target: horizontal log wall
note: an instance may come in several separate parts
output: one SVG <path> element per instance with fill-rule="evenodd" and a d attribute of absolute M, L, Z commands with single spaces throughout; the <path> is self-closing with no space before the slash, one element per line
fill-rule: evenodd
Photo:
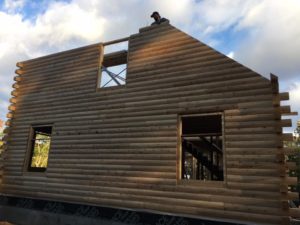
<path fill-rule="evenodd" d="M 274 98 L 270 81 L 264 78 L 169 25 L 162 25 L 141 30 L 139 34 L 132 35 L 129 40 L 129 48 L 127 82 L 125 86 L 110 88 L 96 89 L 100 44 L 86 47 L 19 63 L 13 95 L 9 124 L 10 128 L 6 146 L 4 178 L 2 187 L 5 193 L 14 195 L 103 205 L 165 212 L 269 224 L 283 224 L 288 220 L 289 212 L 283 209 L 284 203 L 295 196 L 289 192 L 281 193 L 285 185 L 296 182 L 285 177 L 285 172 L 288 165 L 282 162 L 282 138 L 277 138 L 283 126 L 290 126 L 290 121 L 277 119 L 281 111 L 288 113 L 289 108 L 274 108 L 273 102 L 286 96 L 279 95 Z M 184 182 L 177 179 L 177 166 L 178 161 L 177 148 L 178 135 L 177 131 L 178 115 L 210 112 L 224 112 L 225 123 L 226 175 L 224 183 Z M 48 123 L 54 123 L 48 168 L 46 174 L 36 174 L 23 171 L 30 125 Z"/>

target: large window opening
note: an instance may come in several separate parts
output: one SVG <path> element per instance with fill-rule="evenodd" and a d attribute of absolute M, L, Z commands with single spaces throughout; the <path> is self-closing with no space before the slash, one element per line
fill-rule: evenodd
<path fill-rule="evenodd" d="M 51 140 L 52 126 L 35 126 L 31 128 L 30 152 L 30 156 L 28 166 L 28 171 L 35 171 L 42 172 L 46 170 L 48 163 L 48 159 L 50 147 Z"/>
<path fill-rule="evenodd" d="M 223 148 L 222 121 L 222 114 L 206 114 L 208 115 L 186 116 L 181 116 L 181 178 L 188 180 L 199 180 L 208 181 L 206 180 L 220 181 L 224 181 L 223 158 L 224 152 Z"/>
<path fill-rule="evenodd" d="M 98 85 L 98 87 L 103 88 L 108 87 L 126 85 L 127 65 L 128 43 L 128 41 L 121 41 L 123 42 L 119 42 L 112 44 L 108 43 L 103 45 L 102 54 L 103 56 L 101 68 L 99 72 Z"/>

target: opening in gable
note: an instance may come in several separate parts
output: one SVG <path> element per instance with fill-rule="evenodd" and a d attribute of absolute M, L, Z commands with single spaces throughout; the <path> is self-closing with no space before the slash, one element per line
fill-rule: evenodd
<path fill-rule="evenodd" d="M 190 180 L 204 180 L 224 181 L 223 157 L 224 153 L 223 147 L 222 116 L 220 112 L 215 114 L 197 115 L 187 115 L 181 117 L 181 179 Z"/>
<path fill-rule="evenodd" d="M 124 41 L 115 43 L 111 44 L 109 43 L 103 45 L 102 52 L 103 57 L 101 65 L 101 69 L 99 72 L 98 83 L 98 87 L 102 88 L 125 85 L 126 84 L 127 66 L 128 45 L 128 41 Z"/>

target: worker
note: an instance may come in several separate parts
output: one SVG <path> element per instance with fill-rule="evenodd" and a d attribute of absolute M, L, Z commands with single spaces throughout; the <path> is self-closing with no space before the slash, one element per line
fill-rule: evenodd
<path fill-rule="evenodd" d="M 151 17 L 154 18 L 155 21 L 150 25 L 158 25 L 165 22 L 169 22 L 169 20 L 165 18 L 161 18 L 160 14 L 156 11 L 152 13 Z"/>

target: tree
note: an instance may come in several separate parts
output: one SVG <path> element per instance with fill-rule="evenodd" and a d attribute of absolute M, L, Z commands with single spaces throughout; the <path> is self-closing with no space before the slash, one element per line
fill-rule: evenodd
<path fill-rule="evenodd" d="M 294 132 L 295 141 L 295 145 L 298 147 L 300 147 L 300 119 L 297 123 L 297 127 Z"/>
<path fill-rule="evenodd" d="M 298 184 L 294 186 L 291 186 L 292 191 L 298 191 L 296 192 L 300 193 L 300 182 L 299 184 L 300 176 L 300 121 L 298 121 L 297 124 L 297 126 L 294 132 L 294 138 L 292 142 L 286 142 L 285 145 L 287 147 L 295 149 L 296 153 L 297 154 L 291 155 L 288 157 L 288 161 L 291 161 L 296 163 L 297 167 L 296 171 L 289 171 L 289 175 L 295 177 L 295 176 L 298 177 Z"/>

